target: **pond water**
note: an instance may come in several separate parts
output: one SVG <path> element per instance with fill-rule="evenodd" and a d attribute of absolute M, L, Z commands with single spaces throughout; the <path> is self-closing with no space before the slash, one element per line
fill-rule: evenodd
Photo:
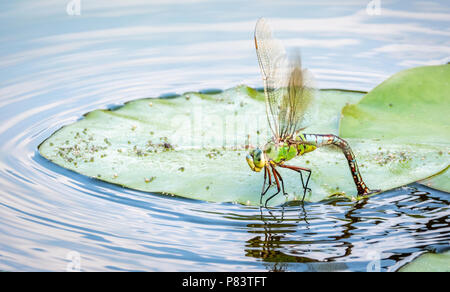
<path fill-rule="evenodd" d="M 271 19 L 276 35 L 289 47 L 300 46 L 304 65 L 312 69 L 319 87 L 369 90 L 394 73 L 409 67 L 450 62 L 449 24 L 450 8 L 447 1 L 378 1 L 380 6 L 367 6 L 370 1 L 315 1 L 311 4 L 294 1 L 150 1 L 138 0 L 124 1 L 44 0 L 40 1 L 1 1 L 0 11 L 0 270 L 13 271 L 79 269 L 83 271 L 126 270 L 165 271 L 262 271 L 269 270 L 306 271 L 342 270 L 359 271 L 374 270 L 393 271 L 425 251 L 442 251 L 448 248 L 450 239 L 449 195 L 414 183 L 358 202 L 331 201 L 264 209 L 227 203 L 211 203 L 128 190 L 79 175 L 54 165 L 39 155 L 36 147 L 61 126 L 74 122 L 88 111 L 118 105 L 133 99 L 209 89 L 225 89 L 241 84 L 262 87 L 252 39 L 254 24 L 260 15 Z"/>

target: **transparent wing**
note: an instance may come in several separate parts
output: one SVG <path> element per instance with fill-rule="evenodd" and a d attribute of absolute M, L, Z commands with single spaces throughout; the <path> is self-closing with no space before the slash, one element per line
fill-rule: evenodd
<path fill-rule="evenodd" d="M 264 18 L 260 18 L 256 24 L 254 37 L 256 50 L 264 85 L 267 118 L 268 118 L 269 125 L 275 138 L 280 138 L 279 123 L 278 118 L 280 109 L 279 104 L 285 91 L 286 76 L 281 72 L 285 62 L 286 62 L 286 54 L 284 49 L 280 42 L 273 38 L 270 26 Z"/>
<path fill-rule="evenodd" d="M 273 38 L 271 29 L 266 20 L 262 18 L 257 21 L 255 31 L 255 42 L 256 50 L 264 84 L 267 118 L 274 137 L 283 139 L 293 134 L 302 128 L 303 119 L 306 110 L 312 102 L 314 95 L 313 80 L 312 76 L 308 71 L 301 68 L 301 61 L 299 53 L 290 60 L 287 59 L 285 50 L 279 41 Z"/>
<path fill-rule="evenodd" d="M 300 55 L 297 53 L 290 61 L 288 65 L 288 71 L 286 90 L 282 97 L 280 105 L 279 116 L 278 115 L 280 137 L 285 138 L 304 128 L 304 119 L 306 110 L 310 108 L 314 98 L 315 92 L 313 84 L 314 84 L 312 75 L 307 69 L 302 69 Z"/>

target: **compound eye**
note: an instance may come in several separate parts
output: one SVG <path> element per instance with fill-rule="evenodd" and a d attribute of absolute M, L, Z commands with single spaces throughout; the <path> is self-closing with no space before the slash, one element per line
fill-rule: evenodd
<path fill-rule="evenodd" d="M 259 150 L 255 150 L 254 156 L 255 160 L 260 161 L 261 159 L 261 157 L 262 151 L 258 149 Z"/>

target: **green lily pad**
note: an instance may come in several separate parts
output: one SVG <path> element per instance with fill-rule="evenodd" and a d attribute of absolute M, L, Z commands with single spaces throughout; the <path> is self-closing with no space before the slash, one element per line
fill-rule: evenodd
<path fill-rule="evenodd" d="M 383 149 L 388 149 L 386 144 L 394 142 L 405 143 L 417 143 L 441 145 L 441 159 L 449 165 L 450 135 L 450 102 L 448 102 L 450 94 L 450 65 L 421 67 L 405 70 L 394 75 L 372 90 L 356 104 L 348 105 L 343 108 L 340 126 L 340 136 L 346 138 L 379 139 Z M 450 172 L 446 171 L 439 175 L 421 182 L 428 186 L 450 192 L 449 180 Z"/>
<path fill-rule="evenodd" d="M 427 179 L 419 181 L 422 184 L 432 188 L 447 192 L 450 192 L 450 171 L 448 166 L 444 171 L 437 174 Z"/>
<path fill-rule="evenodd" d="M 394 75 L 379 85 L 371 91 L 362 99 L 357 104 L 345 106 L 342 111 L 340 134 L 343 137 L 366 138 L 374 138 L 405 141 L 410 142 L 439 143 L 450 143 L 450 104 L 448 100 L 450 93 L 450 65 L 433 66 L 419 67 L 402 71 Z"/>
<path fill-rule="evenodd" d="M 437 254 L 433 253 L 426 253 L 421 255 L 417 258 L 412 261 L 399 269 L 399 272 L 450 272 L 450 251 L 445 252 Z"/>
<path fill-rule="evenodd" d="M 114 110 L 96 110 L 85 115 L 83 119 L 60 129 L 38 147 L 41 155 L 61 166 L 79 173 L 118 185 L 147 192 L 162 193 L 215 202 L 236 202 L 246 204 L 259 205 L 263 174 L 251 172 L 245 159 L 247 145 L 263 145 L 271 135 L 267 125 L 263 93 L 244 86 L 239 86 L 220 93 L 212 94 L 188 93 L 172 98 L 144 99 L 132 101 Z M 442 156 L 441 146 L 416 143 L 383 143 L 375 139 L 347 139 L 355 153 L 359 163 L 362 175 L 370 188 L 386 190 L 426 178 L 444 169 L 447 165 Z M 310 186 L 313 191 L 306 196 L 306 200 L 318 201 L 335 194 L 344 194 L 351 197 L 356 197 L 356 190 L 343 154 L 337 149 L 324 147 L 294 159 L 291 163 L 313 169 Z M 320 114 L 309 114 L 307 123 L 311 125 L 305 132 L 312 133 L 337 134 L 341 109 L 345 104 L 357 102 L 363 95 L 359 93 L 335 91 L 319 91 L 316 107 L 320 109 Z M 287 197 L 280 195 L 269 201 L 273 206 L 291 200 L 301 199 L 303 192 L 298 174 L 282 168 L 281 173 L 285 182 Z"/>

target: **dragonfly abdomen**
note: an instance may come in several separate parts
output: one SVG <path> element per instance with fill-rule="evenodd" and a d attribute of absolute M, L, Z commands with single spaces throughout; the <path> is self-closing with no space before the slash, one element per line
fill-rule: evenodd
<path fill-rule="evenodd" d="M 308 143 L 316 147 L 319 147 L 329 145 L 334 145 L 340 148 L 345 156 L 347 160 L 351 173 L 359 194 L 365 194 L 370 192 L 370 191 L 363 181 L 356 161 L 356 158 L 349 145 L 346 141 L 339 137 L 335 135 L 305 134 L 301 134 L 300 137 L 304 138 L 304 142 Z"/>

